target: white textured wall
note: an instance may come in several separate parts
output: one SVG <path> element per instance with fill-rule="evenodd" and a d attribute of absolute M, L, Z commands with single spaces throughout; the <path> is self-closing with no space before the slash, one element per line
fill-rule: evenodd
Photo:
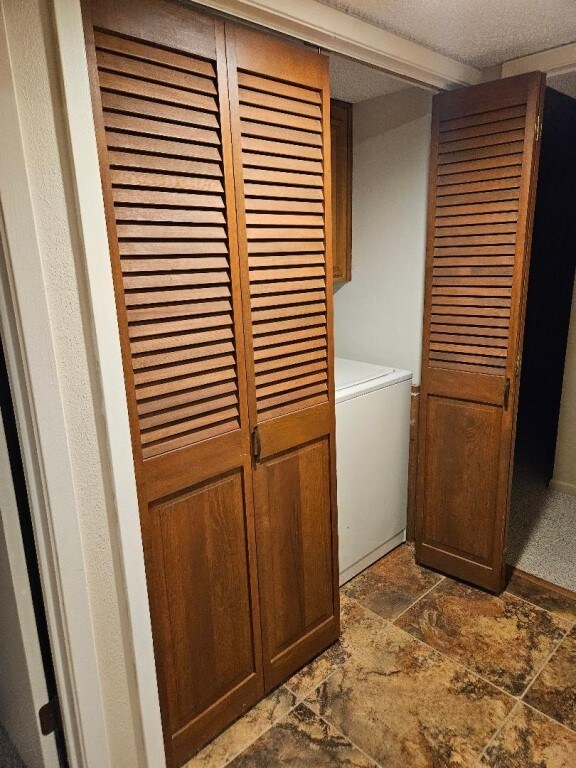
<path fill-rule="evenodd" d="M 117 575 L 121 573 L 116 535 L 115 507 L 109 484 L 107 451 L 103 439 L 99 380 L 94 357 L 91 328 L 88 323 L 88 300 L 84 281 L 83 258 L 77 231 L 75 207 L 68 171 L 68 150 L 52 24 L 50 0 L 4 0 L 4 9 L 36 226 L 42 258 L 64 407 L 77 506 L 83 541 L 86 572 L 95 633 L 99 672 L 103 690 L 110 753 L 113 766 L 131 768 L 139 763 L 138 729 L 133 721 L 131 698 L 134 694 L 133 670 L 129 649 L 123 587 Z"/>
<path fill-rule="evenodd" d="M 335 295 L 335 346 L 337 356 L 408 369 L 414 373 L 414 385 L 420 381 L 426 221 L 431 110 L 432 94 L 414 87 L 392 94 L 354 104 L 353 177 L 353 238 L 352 281 L 337 288 Z"/>
<path fill-rule="evenodd" d="M 576 284 L 575 284 L 565 366 L 556 453 L 553 486 L 558 490 L 576 495 Z"/>

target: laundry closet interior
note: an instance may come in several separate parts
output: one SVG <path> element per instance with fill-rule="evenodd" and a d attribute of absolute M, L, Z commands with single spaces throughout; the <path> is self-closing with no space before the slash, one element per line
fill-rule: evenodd
<path fill-rule="evenodd" d="M 418 561 L 496 592 L 505 586 L 507 513 L 513 500 L 513 537 L 527 532 L 528 496 L 552 480 L 564 374 L 574 273 L 576 162 L 571 143 L 576 117 L 572 98 L 546 89 L 539 73 L 438 94 L 332 53 L 173 0 L 86 0 L 82 8 L 131 428 L 166 753 L 169 765 L 177 766 L 339 637 L 339 586 L 402 542 L 415 536 Z M 511 493 L 516 443 L 516 480 Z"/>

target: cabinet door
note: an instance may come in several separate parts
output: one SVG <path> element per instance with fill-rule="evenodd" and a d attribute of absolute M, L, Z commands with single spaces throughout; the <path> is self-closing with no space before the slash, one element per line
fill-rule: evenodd
<path fill-rule="evenodd" d="M 333 234 L 333 279 L 338 282 L 346 282 L 351 280 L 352 252 L 352 133 L 353 104 L 332 99 L 330 103 L 331 109 L 330 117 L 331 129 L 331 155 Z"/>
<path fill-rule="evenodd" d="M 254 429 L 254 483 L 265 680 L 267 688 L 276 685 L 339 636 L 339 621 L 335 476 L 331 240 L 329 91 L 327 61 L 315 52 L 227 24 L 228 55 L 241 256 L 251 424 Z"/>
<path fill-rule="evenodd" d="M 229 120 L 223 24 L 181 5 L 157 0 L 94 1 L 86 13 L 87 48 L 90 61 L 95 116 L 131 424 L 161 707 L 168 763 L 182 764 L 197 748 L 255 702 L 263 693 L 249 428 Z"/>
<path fill-rule="evenodd" d="M 417 557 L 420 562 L 494 591 L 500 590 L 504 574 L 506 534 L 526 294 L 539 147 L 538 124 L 545 78 L 536 73 L 436 95 L 433 113 L 421 398 L 417 526 Z"/>

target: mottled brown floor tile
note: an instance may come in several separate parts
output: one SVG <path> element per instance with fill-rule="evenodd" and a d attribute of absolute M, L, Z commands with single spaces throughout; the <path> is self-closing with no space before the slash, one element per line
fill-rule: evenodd
<path fill-rule="evenodd" d="M 323 683 L 307 701 L 317 712 L 378 763 L 387 768 L 467 768 L 477 762 L 486 744 L 512 708 L 514 699 L 415 640 L 394 626 L 390 626 L 373 641 L 357 653 Z"/>
<path fill-rule="evenodd" d="M 571 622 L 576 622 L 576 600 L 553 589 L 548 588 L 544 585 L 527 578 L 518 573 L 514 573 L 507 586 L 506 591 L 512 594 L 522 598 L 538 606 Z"/>
<path fill-rule="evenodd" d="M 524 700 L 532 706 L 570 728 L 576 731 L 576 628 L 562 642 L 550 661 L 545 666 L 525 695 Z M 576 753 L 573 761 L 576 766 Z"/>
<path fill-rule="evenodd" d="M 576 764 L 576 734 L 564 728 L 522 704 L 519 704 L 502 730 L 487 748 L 479 765 L 489 768 L 573 768 Z"/>
<path fill-rule="evenodd" d="M 186 764 L 185 768 L 221 768 L 236 755 L 252 743 L 276 722 L 286 715 L 296 703 L 294 695 L 285 688 L 279 687 L 233 724 Z"/>
<path fill-rule="evenodd" d="M 307 707 L 301 704 L 290 714 L 268 731 L 256 742 L 230 763 L 230 768 L 282 768 L 286 766 L 293 768 L 376 768 L 375 764 Z"/>
<path fill-rule="evenodd" d="M 372 611 L 386 619 L 394 619 L 410 606 L 428 590 L 442 579 L 442 576 L 417 565 L 415 561 L 413 548 L 407 545 L 403 545 L 346 584 L 342 589 L 344 593 L 360 602 Z"/>
<path fill-rule="evenodd" d="M 459 583 L 446 579 L 396 621 L 398 625 L 431 646 L 460 662 L 480 675 L 514 695 L 520 695 L 570 626 L 564 620 L 511 595 L 497 597 Z"/>
<path fill-rule="evenodd" d="M 300 699 L 304 697 L 321 683 L 330 674 L 350 657 L 353 651 L 365 645 L 380 631 L 386 626 L 386 622 L 345 595 L 341 595 L 341 636 L 340 640 L 294 675 L 285 685 Z"/>

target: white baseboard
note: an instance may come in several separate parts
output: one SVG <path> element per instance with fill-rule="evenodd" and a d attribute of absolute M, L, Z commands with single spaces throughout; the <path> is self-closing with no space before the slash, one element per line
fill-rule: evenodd
<path fill-rule="evenodd" d="M 569 495 L 576 496 L 576 485 L 562 481 L 554 479 L 552 479 L 549 484 L 549 488 L 552 490 Z"/>

